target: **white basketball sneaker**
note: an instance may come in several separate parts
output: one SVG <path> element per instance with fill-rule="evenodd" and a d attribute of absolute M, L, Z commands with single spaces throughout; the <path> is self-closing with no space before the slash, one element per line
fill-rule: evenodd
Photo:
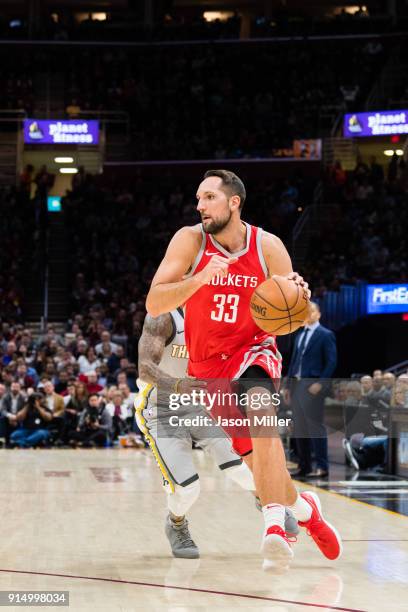
<path fill-rule="evenodd" d="M 261 552 L 265 558 L 264 569 L 267 569 L 278 566 L 285 567 L 291 562 L 294 556 L 292 549 L 290 545 L 290 541 L 285 531 L 280 527 L 276 525 L 271 525 L 266 531 L 263 537 L 261 548 Z"/>

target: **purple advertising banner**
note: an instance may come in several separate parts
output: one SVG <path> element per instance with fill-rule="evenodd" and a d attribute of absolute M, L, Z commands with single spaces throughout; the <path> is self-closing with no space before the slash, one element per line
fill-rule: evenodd
<path fill-rule="evenodd" d="M 344 117 L 344 130 L 343 132 L 345 137 L 359 137 L 382 136 L 408 134 L 408 110 L 394 110 L 392 111 L 383 111 L 347 114 Z"/>
<path fill-rule="evenodd" d="M 46 120 L 26 119 L 24 122 L 24 140 L 25 144 L 51 144 L 74 145 L 97 145 L 99 141 L 99 122 L 96 120 Z"/>

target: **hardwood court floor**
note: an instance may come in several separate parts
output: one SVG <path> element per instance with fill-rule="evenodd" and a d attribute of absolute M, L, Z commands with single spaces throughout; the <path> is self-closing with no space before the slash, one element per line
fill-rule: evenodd
<path fill-rule="evenodd" d="M 0 590 L 68 590 L 70 594 L 70 611 L 103 612 L 143 610 L 181 612 L 204 611 L 212 607 L 218 610 L 270 610 L 278 612 L 304 612 L 308 610 L 393 611 L 407 610 L 408 596 L 408 518 L 325 491 L 320 492 L 324 511 L 344 536 L 344 556 L 337 563 L 326 560 L 305 533 L 301 533 L 295 548 L 295 559 L 288 574 L 276 575 L 263 572 L 258 551 L 263 520 L 250 495 L 227 481 L 202 452 L 195 452 L 201 478 L 202 495 L 190 514 L 191 533 L 202 551 L 199 561 L 173 560 L 163 530 L 165 502 L 159 474 L 150 451 L 118 450 L 0 450 L 0 539 L 1 545 Z"/>

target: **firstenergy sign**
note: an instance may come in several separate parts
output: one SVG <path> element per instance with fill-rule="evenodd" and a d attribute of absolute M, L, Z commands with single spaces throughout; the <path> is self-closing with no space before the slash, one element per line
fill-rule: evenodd
<path fill-rule="evenodd" d="M 380 285 L 367 285 L 367 314 L 373 314 L 402 313 L 408 312 L 408 284 L 384 284 Z"/>

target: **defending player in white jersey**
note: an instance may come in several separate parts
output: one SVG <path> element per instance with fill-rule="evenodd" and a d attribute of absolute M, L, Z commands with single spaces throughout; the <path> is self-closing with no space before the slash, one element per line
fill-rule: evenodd
<path fill-rule="evenodd" d="M 147 439 L 161 471 L 167 496 L 168 516 L 166 520 L 165 531 L 170 543 L 173 556 L 185 558 L 199 558 L 199 549 L 190 536 L 186 514 L 198 498 L 200 490 L 199 478 L 193 462 L 192 441 L 196 442 L 213 457 L 220 469 L 229 477 L 243 488 L 254 492 L 255 488 L 252 474 L 247 466 L 232 448 L 231 442 L 223 430 L 214 424 L 210 429 L 204 426 L 178 427 L 169 433 L 169 406 L 162 404 L 158 396 L 165 396 L 171 393 L 190 393 L 194 389 L 201 389 L 203 383 L 193 378 L 185 378 L 188 358 L 184 335 L 184 313 L 180 308 L 170 313 L 161 315 L 157 319 L 147 315 L 139 343 L 139 377 L 138 381 L 139 393 L 135 402 L 137 423 Z M 298 532 L 297 521 L 288 510 L 286 518 L 286 531 L 294 535 Z M 188 406 L 178 411 L 178 417 L 196 416 L 200 408 Z"/>

